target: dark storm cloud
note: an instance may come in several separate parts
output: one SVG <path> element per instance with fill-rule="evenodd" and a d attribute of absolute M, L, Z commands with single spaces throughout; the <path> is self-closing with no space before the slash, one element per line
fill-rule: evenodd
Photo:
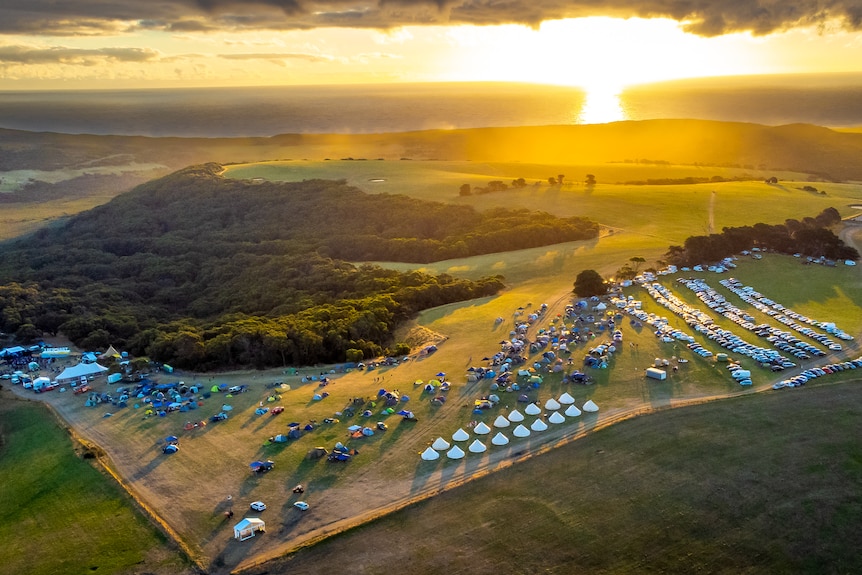
<path fill-rule="evenodd" d="M 0 46 L 0 64 L 66 64 L 93 65 L 107 61 L 124 62 L 141 62 L 159 60 L 159 53 L 155 50 L 132 48 L 83 49 L 59 47 L 43 48 L 37 48 L 11 45 L 13 46 Z"/>
<path fill-rule="evenodd" d="M 385 28 L 403 25 L 442 24 L 483 24 L 521 23 L 534 26 L 545 20 L 596 15 L 624 17 L 665 17 L 687 21 L 689 31 L 706 36 L 748 30 L 761 34 L 798 26 L 822 24 L 833 19 L 841 20 L 848 29 L 862 28 L 862 0 L 146 0 L 4 0 L 0 5 L 0 33 L 53 35 L 108 34 L 130 28 L 157 29 L 169 31 L 196 31 L 267 29 L 271 30 L 304 29 L 325 26 L 343 26 Z"/>

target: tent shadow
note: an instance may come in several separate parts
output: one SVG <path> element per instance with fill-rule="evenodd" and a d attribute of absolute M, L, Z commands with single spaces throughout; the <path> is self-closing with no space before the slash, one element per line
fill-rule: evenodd
<path fill-rule="evenodd" d="M 132 481 L 136 481 L 145 477 L 155 469 L 164 463 L 167 459 L 167 458 L 175 456 L 175 454 L 171 455 L 162 453 L 160 448 L 154 455 L 152 460 L 133 474 L 131 478 Z"/>

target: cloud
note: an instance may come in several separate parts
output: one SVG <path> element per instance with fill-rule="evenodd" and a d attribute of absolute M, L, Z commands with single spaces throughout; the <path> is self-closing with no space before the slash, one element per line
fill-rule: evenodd
<path fill-rule="evenodd" d="M 278 61 L 297 59 L 313 62 L 328 62 L 333 61 L 333 57 L 323 56 L 318 54 L 302 53 L 238 53 L 234 54 L 219 54 L 218 57 L 230 60 L 255 60 Z"/>
<path fill-rule="evenodd" d="M 632 17 L 663 17 L 685 22 L 687 30 L 705 37 L 744 30 L 760 34 L 801 26 L 819 25 L 836 20 L 849 30 L 862 28 L 862 0 L 162 0 L 155 2 L 131 0 L 4 0 L 0 6 L 0 34 L 63 35 L 113 34 L 138 28 L 183 32 L 308 29 L 327 26 L 387 29 L 407 25 L 475 24 L 482 25 L 513 23 L 535 26 L 543 21 L 570 17 L 601 16 Z"/>
<path fill-rule="evenodd" d="M 0 64 L 62 64 L 95 65 L 108 61 L 117 62 L 130 62 L 137 63 L 160 60 L 160 53 L 156 50 L 136 48 L 115 48 L 85 49 L 61 47 L 34 47 L 18 45 L 0 46 Z"/>

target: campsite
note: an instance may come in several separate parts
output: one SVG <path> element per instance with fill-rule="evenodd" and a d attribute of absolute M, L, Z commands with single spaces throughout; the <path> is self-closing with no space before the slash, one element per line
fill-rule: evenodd
<path fill-rule="evenodd" d="M 109 381 L 105 372 L 77 372 L 82 348 L 56 358 L 54 366 L 69 368 L 67 384 L 40 394 L 3 380 L 17 397 L 45 402 L 86 441 L 105 451 L 102 461 L 151 517 L 163 522 L 162 531 L 196 564 L 213 573 L 266 571 L 270 561 L 295 552 L 285 568 L 324 569 L 326 549 L 367 547 L 367 537 L 392 537 L 416 516 L 453 533 L 466 530 L 450 526 L 463 498 L 500 532 L 505 530 L 482 491 L 518 512 L 552 543 L 556 525 L 567 524 L 586 568 L 621 568 L 598 549 L 600 532 L 627 533 L 627 510 L 580 530 L 571 518 L 592 509 L 584 521 L 598 521 L 635 470 L 650 484 L 663 484 L 666 477 L 649 461 L 630 459 L 641 453 L 655 457 L 666 449 L 660 438 L 673 428 L 675 442 L 662 461 L 682 460 L 725 437 L 722 453 L 740 464 L 730 445 L 747 442 L 743 432 L 725 436 L 713 430 L 736 416 L 747 423 L 773 407 L 769 421 L 781 428 L 785 416 L 807 421 L 792 410 L 810 394 L 821 393 L 823 410 L 835 405 L 825 392 L 851 398 L 856 372 L 850 368 L 808 381 L 804 388 L 774 391 L 771 386 L 806 369 L 860 357 L 855 339 L 828 356 L 797 362 L 798 371 L 773 372 L 705 337 L 650 296 L 645 287 L 631 284 L 618 294 L 641 302 L 644 313 L 666 316 L 669 341 L 655 335 L 656 327 L 616 307 L 610 296 L 597 301 L 573 295 L 572 284 L 579 271 L 593 269 L 610 279 L 633 255 L 644 258 L 643 267 L 658 270 L 667 247 L 708 230 L 812 216 L 832 205 L 845 217 L 855 214 L 862 191 L 855 183 L 816 182 L 824 195 L 801 191 L 808 177 L 795 172 L 715 167 L 716 176 L 751 172 L 752 180 L 686 185 L 626 185 L 625 180 L 685 177 L 704 169 L 688 166 L 599 164 L 577 165 L 388 160 L 376 162 L 311 160 L 227 166 L 225 177 L 264 178 L 305 180 L 327 174 L 348 175 L 366 193 L 396 193 L 461 205 L 542 210 L 557 216 L 589 216 L 602 224 L 598 238 L 426 263 L 376 262 L 389 270 L 443 273 L 474 279 L 502 273 L 506 287 L 497 293 L 425 309 L 398 327 L 393 340 L 409 345 L 409 353 L 354 362 L 206 372 L 151 364 L 146 381 Z M 655 280 L 688 307 L 706 310 L 715 324 L 753 343 L 764 343 L 712 308 L 676 280 L 695 276 L 736 305 L 745 305 L 720 280 L 733 277 L 797 313 L 832 323 L 853 336 L 862 335 L 862 297 L 857 266 L 804 265 L 794 256 L 766 252 L 759 258 L 738 254 L 727 274 L 692 270 L 657 276 Z M 648 509 L 659 508 L 662 526 L 681 513 L 693 531 L 710 522 L 693 513 L 707 496 L 693 491 L 688 499 L 671 505 L 669 492 L 651 492 L 633 506 L 644 538 L 628 544 L 634 555 L 662 533 L 649 530 Z M 457 193 L 460 184 L 550 174 L 596 174 L 599 184 L 588 189 L 579 175 L 558 188 L 548 185 L 463 197 Z M 723 352 L 749 372 L 752 386 L 741 386 L 723 363 L 700 355 L 669 333 L 686 332 L 715 356 Z M 504 380 L 497 354 L 508 354 L 524 324 L 525 361 Z M 423 546 L 421 572 L 437 572 L 447 562 L 431 549 L 455 545 L 450 538 Z M 489 570 L 496 564 L 489 556 L 519 543 L 501 535 L 476 544 Z M 266 523 L 252 538 L 245 530 L 235 539 L 234 526 L 254 516 Z M 566 493 L 569 499 L 542 499 L 527 482 L 542 475 L 542 493 Z M 587 339 L 559 347 L 561 332 L 575 329 Z M 848 225 L 839 232 L 850 243 L 858 245 L 859 229 Z M 560 563 L 548 550 L 549 564 L 533 558 L 525 565 L 546 567 Z M 743 472 L 736 475 L 714 481 L 727 491 Z M 783 463 L 774 461 L 762 473 L 775 478 Z M 647 368 L 663 370 L 664 379 L 647 379 Z M 762 179 L 779 172 L 782 185 L 771 186 Z M 413 545 L 404 544 L 385 554 L 390 560 Z M 781 440 L 762 431 L 769 450 Z M 255 500 L 267 503 L 264 513 L 250 510 Z M 651 438 L 655 443 L 633 441 L 628 433 Z M 440 437 L 449 445 L 440 450 L 432 446 Z M 704 544 L 703 561 L 716 560 Z M 45 338 L 58 349 L 70 343 Z M 782 326 L 753 310 L 759 320 Z M 684 478 L 696 471 L 677 467 Z"/>
<path fill-rule="evenodd" d="M 648 330 L 633 330 L 628 321 L 620 322 L 624 341 L 607 370 L 576 366 L 589 374 L 592 385 L 562 384 L 561 374 L 543 374 L 538 389 L 523 385 L 545 410 L 550 400 L 568 393 L 580 408 L 589 401 L 600 408 L 597 413 L 584 413 L 546 431 L 522 438 L 494 425 L 500 417 L 517 409 L 530 413 L 514 392 L 498 391 L 501 401 L 477 415 L 467 407 L 490 393 L 494 380 L 470 380 L 468 368 L 492 363 L 481 358 L 494 356 L 523 312 L 544 310 L 531 333 L 548 328 L 575 298 L 565 292 L 547 293 L 549 305 L 537 304 L 543 294 L 532 284 L 492 298 L 428 310 L 407 330 L 448 334 L 431 355 L 417 353 L 396 365 L 334 373 L 313 368 L 211 375 L 161 372 L 159 381 L 180 380 L 209 394 L 194 411 L 147 415 L 142 408 L 87 407 L 79 396 L 54 393 L 48 400 L 63 415 L 77 422 L 82 434 L 103 446 L 116 446 L 107 452 L 122 476 L 135 478 L 134 491 L 161 511 L 172 528 L 189 542 L 210 537 L 210 544 L 192 553 L 213 554 L 227 565 L 248 566 L 296 547 L 319 531 L 377 515 L 375 510 L 400 507 L 517 461 L 631 415 L 710 397 L 752 393 L 741 387 L 719 366 L 695 356 L 678 343 L 665 344 Z M 806 285 L 763 288 L 774 299 L 836 322 L 849 331 L 862 323 L 854 269 L 817 267 L 804 269 Z M 266 499 L 269 509 L 285 515 L 278 529 L 270 525 L 265 536 L 255 538 L 255 554 L 212 534 L 229 529 L 221 513 L 226 509 L 224 484 L 238 505 Z M 457 430 L 470 430 L 475 421 L 495 430 L 484 439 L 485 454 L 467 450 L 481 429 L 467 434 L 462 462 L 424 461 L 418 455 L 440 436 L 450 441 Z M 802 267 L 790 256 L 769 255 L 759 260 L 740 260 L 734 274 L 755 286 L 774 286 L 768 279 L 778 274 L 794 274 Z M 688 363 L 664 382 L 649 383 L 643 375 L 655 357 L 688 358 Z M 309 453 L 322 446 L 328 453 L 339 442 L 358 452 L 347 462 L 333 463 L 325 458 L 309 459 Z M 388 399 L 415 412 L 418 423 L 408 423 L 394 412 L 386 413 Z M 435 385 L 426 392 L 425 382 L 451 380 L 445 403 L 436 406 L 430 401 L 441 393 Z M 197 469 L 206 468 L 218 479 L 219 489 L 201 489 Z M 350 495 L 355 484 L 387 486 L 354 502 Z M 288 509 L 302 496 L 314 507 L 301 521 Z M 186 423 L 217 413 L 228 414 L 223 421 L 189 429 Z M 167 459 L 160 446 L 168 435 L 177 436 L 180 450 Z M 272 471 L 262 474 L 248 472 L 248 460 L 273 461 Z M 773 373 L 754 371 L 755 389 L 769 387 Z M 693 294 L 669 284 L 690 306 L 703 305 Z M 490 444 L 498 430 L 509 436 L 507 445 Z M 284 407 L 284 413 L 275 418 L 260 407 Z M 300 497 L 290 489 L 300 482 L 308 488 Z M 645 310 L 657 309 L 641 291 Z M 586 351 L 591 344 L 578 344 L 573 355 Z M 830 379 L 839 382 L 853 376 L 849 372 Z M 110 389 L 106 380 L 99 380 L 96 389 Z M 377 421 L 386 423 L 386 430 L 377 429 Z M 287 441 L 268 439 L 283 434 Z M 820 295 L 818 304 L 805 303 Z M 291 437 L 294 421 L 299 432 Z M 495 317 L 511 318 L 497 324 Z"/>

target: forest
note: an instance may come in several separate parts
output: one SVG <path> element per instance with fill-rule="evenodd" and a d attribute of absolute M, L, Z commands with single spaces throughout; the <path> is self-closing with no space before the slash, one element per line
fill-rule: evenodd
<path fill-rule="evenodd" d="M 724 258 L 756 247 L 786 254 L 799 254 L 816 258 L 823 257 L 833 260 L 855 260 L 859 258 L 857 250 L 847 245 L 828 228 L 842 221 L 839 212 L 834 208 L 827 208 L 815 217 L 807 217 L 801 220 L 789 219 L 783 224 L 773 225 L 758 223 L 752 226 L 730 227 L 723 228 L 722 233 L 703 236 L 692 236 L 686 239 L 683 246 L 671 246 L 666 255 L 667 262 L 680 266 L 688 266 L 709 262 L 716 262 Z"/>
<path fill-rule="evenodd" d="M 345 260 L 383 260 L 422 262 L 537 246 L 597 236 L 598 224 L 583 218 L 557 218 L 546 213 L 498 209 L 481 213 L 471 207 L 425 202 L 400 195 L 366 194 L 339 181 L 313 180 L 295 183 L 248 182 L 221 178 L 219 164 L 191 167 L 146 184 L 63 223 L 4 244 L 0 250 L 0 329 L 25 341 L 60 332 L 84 349 L 100 349 L 112 344 L 178 367 L 212 369 L 245 365 L 270 366 L 324 363 L 397 351 L 392 332 L 402 322 L 421 309 L 496 293 L 504 285 L 501 276 L 469 281 L 447 276 L 397 272 L 370 265 L 354 265 Z"/>

